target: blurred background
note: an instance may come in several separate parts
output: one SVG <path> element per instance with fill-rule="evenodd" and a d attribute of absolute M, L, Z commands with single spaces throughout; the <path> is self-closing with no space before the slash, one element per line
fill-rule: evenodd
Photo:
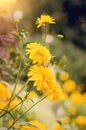
<path fill-rule="evenodd" d="M 73 79 L 77 81 L 75 82 L 81 82 L 86 83 L 86 1 L 82 0 L 53 0 L 55 1 L 49 0 L 7 0 L 9 1 L 4 0 L 0 0 L 0 49 L 1 51 L 2 49 L 3 53 L 0 51 L 0 57 L 2 57 L 2 55 L 7 57 L 7 52 L 5 55 L 5 53 L 2 47 L 6 42 L 9 42 L 15 43 L 15 41 L 11 38 L 10 37 L 10 42 L 8 39 L 7 34 L 15 31 L 15 26 L 14 21 L 15 19 L 19 19 L 20 20 L 19 27 L 20 31 L 23 28 L 27 30 L 29 33 L 32 39 L 40 40 L 40 36 L 42 32 L 41 29 L 37 29 L 35 23 L 36 18 L 40 16 L 42 14 L 48 14 L 51 16 L 55 18 L 56 24 L 50 26 L 48 34 L 46 38 L 46 43 L 47 41 L 50 43 L 49 45 L 51 49 L 51 50 L 56 57 L 55 62 L 58 62 L 58 60 L 61 56 L 65 55 L 67 59 L 67 70 Z M 56 34 L 61 34 L 65 37 L 62 40 L 58 39 L 57 40 Z M 6 4 L 6 8 L 5 6 Z M 50 42 L 49 40 L 50 38 Z"/>
<path fill-rule="evenodd" d="M 46 43 L 50 50 L 53 57 L 51 61 L 52 64 L 56 66 L 55 67 L 54 69 L 51 65 L 51 69 L 55 72 L 57 80 L 62 84 L 64 89 L 66 92 L 66 97 L 65 101 L 61 102 L 58 104 L 52 105 L 45 101 L 44 104 L 41 104 L 36 111 L 38 118 L 40 118 L 39 116 L 41 115 L 44 120 L 44 124 L 48 124 L 48 129 L 50 130 L 51 126 L 50 125 L 52 120 L 56 121 L 57 118 L 60 122 L 60 118 L 62 123 L 63 122 L 63 125 L 67 123 L 69 123 L 70 128 L 66 128 L 66 126 L 65 125 L 65 129 L 70 130 L 86 130 L 86 1 L 84 0 L 0 0 L 0 79 L 9 83 L 12 81 L 14 83 L 17 75 L 19 62 L 20 60 L 20 55 L 21 54 L 17 53 L 16 49 L 18 45 L 18 40 L 11 34 L 16 34 L 16 28 L 15 19 L 19 20 L 18 26 L 19 26 L 18 31 L 21 32 L 25 30 L 25 32 L 28 32 L 27 39 L 23 42 L 32 42 L 34 41 L 43 42 L 42 31 L 44 31 L 39 28 L 37 28 L 35 22 L 37 17 L 40 17 L 41 14 L 47 14 L 53 17 L 54 17 L 56 24 L 54 25 L 50 25 L 46 36 Z M 79 128 L 75 127 L 74 124 L 70 124 L 69 118 L 73 121 L 75 122 L 75 118 L 77 118 L 76 124 L 80 124 Z M 60 81 L 59 78 L 59 73 L 66 71 L 69 76 L 68 77 L 64 76 L 60 76 Z M 21 81 L 26 81 L 26 76 L 25 76 L 27 69 L 21 76 Z M 63 38 L 62 39 L 57 37 L 58 34 L 62 34 Z M 48 114 L 49 115 L 45 117 L 44 113 Z M 54 116 L 53 118 L 52 114 L 54 110 Z M 22 63 L 23 67 L 26 64 Z M 62 120 L 65 116 L 65 121 Z M 85 117 L 83 117 L 79 115 L 83 115 Z M 27 108 L 29 105 L 26 104 Z M 64 130 L 59 127 L 59 129 Z M 64 122 L 66 121 L 69 121 L 65 123 Z M 57 129 L 52 129 L 55 130 L 59 130 Z M 1 98 L 2 100 L 2 95 Z M 48 119 L 45 118 L 47 117 Z"/>

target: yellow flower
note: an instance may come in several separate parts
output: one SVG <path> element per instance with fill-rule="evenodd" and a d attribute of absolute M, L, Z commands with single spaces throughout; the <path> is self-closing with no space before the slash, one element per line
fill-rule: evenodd
<path fill-rule="evenodd" d="M 33 120 L 28 123 L 33 124 L 31 125 L 36 126 L 34 127 L 35 128 L 30 127 L 31 126 L 23 126 L 19 129 L 22 130 L 46 130 L 45 126 L 39 122 L 35 120 Z M 36 129 L 35 127 L 37 127 Z"/>
<path fill-rule="evenodd" d="M 51 59 L 51 55 L 48 49 L 44 46 L 39 43 L 36 42 L 28 44 L 27 45 L 26 49 L 27 47 L 26 54 L 30 56 L 29 57 L 32 61 L 34 63 L 43 64 L 41 63 L 45 64 Z"/>
<path fill-rule="evenodd" d="M 29 70 L 28 75 L 30 81 L 34 81 L 34 86 L 38 87 L 37 88 L 37 90 L 41 91 L 40 90 L 43 92 L 49 91 L 52 87 L 53 83 L 54 85 L 55 79 L 55 78 L 51 71 L 46 67 L 42 66 L 34 65 L 30 68 L 30 72 Z"/>
<path fill-rule="evenodd" d="M 1 109 L 5 107 L 6 105 L 6 103 L 7 105 L 9 101 L 12 94 L 12 92 L 4 83 L 0 82 L 0 107 Z M 19 100 L 15 99 L 10 103 L 9 109 L 10 109 L 17 105 L 18 101 Z"/>
<path fill-rule="evenodd" d="M 42 26 L 45 26 L 47 24 L 55 24 L 54 18 L 49 16 L 50 15 L 40 15 L 42 16 L 38 17 L 36 21 L 37 27 L 38 28 Z"/>
<path fill-rule="evenodd" d="M 61 87 L 60 87 L 57 83 L 55 87 L 55 83 L 54 86 L 53 85 L 51 90 L 49 90 L 49 95 L 48 95 L 51 100 L 51 101 L 58 102 L 58 101 L 63 99 L 63 95 Z"/>
<path fill-rule="evenodd" d="M 77 124 L 82 126 L 86 125 L 86 117 L 81 115 L 77 117 L 75 121 L 76 123 Z"/>
<path fill-rule="evenodd" d="M 59 75 L 59 79 L 62 81 L 64 81 L 68 80 L 69 76 L 70 75 L 66 72 L 64 72 Z"/>
<path fill-rule="evenodd" d="M 64 91 L 68 93 L 70 93 L 74 91 L 76 87 L 76 83 L 72 80 L 66 80 L 68 81 L 64 82 L 63 87 Z"/>
<path fill-rule="evenodd" d="M 74 103 L 76 104 L 80 104 L 84 103 L 84 98 L 82 94 L 78 91 L 74 91 L 70 96 L 70 100 Z"/>
<path fill-rule="evenodd" d="M 47 93 L 48 93 L 48 97 L 49 96 L 51 100 L 58 101 L 60 98 L 61 100 L 62 94 L 62 90 L 58 83 L 57 83 L 53 74 L 49 69 L 49 68 L 43 66 L 33 65 L 30 69 L 30 70 L 27 75 L 28 75 L 30 81 L 34 81 L 34 86 L 36 86 L 38 91 L 42 91 L 44 94 Z"/>
<path fill-rule="evenodd" d="M 66 116 L 65 115 L 62 119 L 62 123 L 69 124 L 71 121 L 70 117 Z"/>
<path fill-rule="evenodd" d="M 72 106 L 71 105 L 68 109 L 69 114 L 74 115 L 75 115 L 77 111 L 76 108 L 77 107 Z"/>
<path fill-rule="evenodd" d="M 86 93 L 85 91 L 82 95 L 83 97 L 83 101 L 86 102 Z"/>
<path fill-rule="evenodd" d="M 58 123 L 56 123 L 55 125 L 54 123 L 53 130 L 64 130 L 64 128 L 62 128 L 62 126 Z"/>
<path fill-rule="evenodd" d="M 0 82 L 0 108 L 4 108 L 5 106 L 8 102 L 10 98 L 11 94 L 11 90 L 2 82 Z"/>

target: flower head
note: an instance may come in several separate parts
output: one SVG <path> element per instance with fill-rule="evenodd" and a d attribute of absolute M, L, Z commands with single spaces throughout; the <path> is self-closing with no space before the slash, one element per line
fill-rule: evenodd
<path fill-rule="evenodd" d="M 40 15 L 42 16 L 38 17 L 36 21 L 37 27 L 38 28 L 42 26 L 45 26 L 47 24 L 55 24 L 54 18 L 49 16 L 50 15 Z"/>
<path fill-rule="evenodd" d="M 51 71 L 47 68 L 43 66 L 33 65 L 30 69 L 29 73 L 28 71 L 28 76 L 30 81 L 34 81 L 34 86 L 38 87 L 37 88 L 37 90 L 44 92 L 49 91 L 47 90 L 51 89 L 53 83 L 54 85 L 55 80 L 54 76 Z"/>
<path fill-rule="evenodd" d="M 28 71 L 28 76 L 30 81 L 34 81 L 34 86 L 37 87 L 37 90 L 43 92 L 44 94 L 48 94 L 48 96 L 51 100 L 56 101 L 60 100 L 62 97 L 62 90 L 58 83 L 57 83 L 53 74 L 49 69 L 49 68 L 43 66 L 33 65 L 30 69 L 29 73 Z"/>
<path fill-rule="evenodd" d="M 64 81 L 68 80 L 69 76 L 70 75 L 66 72 L 64 72 L 59 75 L 59 79 L 62 81 Z"/>
<path fill-rule="evenodd" d="M 26 54 L 28 54 L 30 59 L 31 59 L 33 63 L 43 64 L 41 63 L 46 64 L 51 58 L 51 56 L 49 50 L 44 46 L 39 43 L 36 42 L 34 43 L 27 44 L 27 47 Z"/>
<path fill-rule="evenodd" d="M 84 125 L 86 126 L 86 116 L 81 115 L 77 117 L 75 121 L 77 122 L 75 123 L 81 126 L 85 126 Z"/>
<path fill-rule="evenodd" d="M 69 93 L 73 92 L 76 88 L 76 83 L 72 80 L 68 80 L 64 82 L 63 87 L 63 88 L 65 92 Z"/>

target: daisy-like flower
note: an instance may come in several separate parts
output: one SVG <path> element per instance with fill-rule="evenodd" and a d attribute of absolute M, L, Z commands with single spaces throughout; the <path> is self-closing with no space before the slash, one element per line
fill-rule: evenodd
<path fill-rule="evenodd" d="M 27 44 L 27 48 L 26 46 L 27 50 L 26 48 L 26 54 L 30 56 L 28 57 L 32 60 L 33 64 L 36 63 L 41 64 L 39 65 L 44 64 L 49 63 L 47 62 L 51 59 L 51 55 L 48 49 L 44 46 L 39 43 L 35 42 L 33 43 Z"/>
<path fill-rule="evenodd" d="M 30 81 L 34 81 L 34 86 L 37 87 L 37 90 L 43 92 L 45 94 L 49 94 L 47 95 L 51 98 L 50 99 L 54 101 L 59 101 L 57 100 L 61 99 L 62 93 L 61 89 L 58 83 L 57 83 L 53 74 L 49 69 L 50 68 L 47 68 L 43 66 L 33 65 L 30 69 L 30 70 L 27 75 L 28 75 Z"/>
<path fill-rule="evenodd" d="M 45 26 L 47 24 L 55 24 L 54 18 L 49 16 L 50 15 L 42 15 L 39 17 L 37 17 L 36 24 L 37 24 L 37 28 L 42 27 L 40 26 Z"/>
<path fill-rule="evenodd" d="M 55 79 L 55 78 L 51 71 L 47 68 L 43 66 L 33 65 L 30 69 L 29 73 L 28 71 L 28 76 L 30 81 L 34 81 L 34 86 L 38 87 L 37 88 L 37 90 L 44 92 L 49 91 L 49 89 L 51 89 L 53 83 L 54 85 Z"/>

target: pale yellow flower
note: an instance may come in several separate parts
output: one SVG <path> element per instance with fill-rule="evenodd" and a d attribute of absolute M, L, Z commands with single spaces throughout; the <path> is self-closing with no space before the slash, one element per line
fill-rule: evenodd
<path fill-rule="evenodd" d="M 34 63 L 43 64 L 41 63 L 46 64 L 48 61 L 49 63 L 50 58 L 51 60 L 51 55 L 48 49 L 44 46 L 39 43 L 35 42 L 33 43 L 27 44 L 27 48 L 26 46 L 27 50 L 26 48 L 26 54 L 30 56 L 29 57 L 32 61 Z"/>
<path fill-rule="evenodd" d="M 47 24 L 55 24 L 54 18 L 49 16 L 50 15 L 40 15 L 42 16 L 38 17 L 36 21 L 37 27 L 38 28 L 42 26 L 45 26 Z"/>

